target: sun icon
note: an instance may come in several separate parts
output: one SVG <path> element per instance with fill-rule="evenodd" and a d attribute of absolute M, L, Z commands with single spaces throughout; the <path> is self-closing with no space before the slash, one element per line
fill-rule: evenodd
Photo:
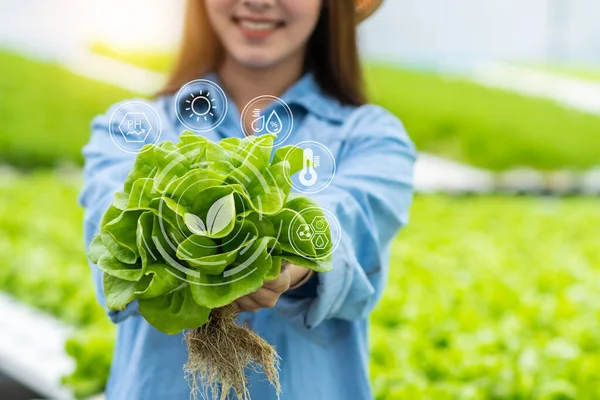
<path fill-rule="evenodd" d="M 217 109 L 217 107 L 215 104 L 216 99 L 210 97 L 210 92 L 208 91 L 204 94 L 202 90 L 200 90 L 199 95 L 195 96 L 194 93 L 190 93 L 189 99 L 185 101 L 190 105 L 184 110 L 189 111 L 189 118 L 193 118 L 196 117 L 196 121 L 200 121 L 200 118 L 203 118 L 205 122 L 208 120 L 207 115 L 214 116 L 212 110 Z"/>
<path fill-rule="evenodd" d="M 207 132 L 215 128 L 221 124 L 227 115 L 228 107 L 227 97 L 221 88 L 212 81 L 204 79 L 197 79 L 186 84 L 180 88 L 174 100 L 175 111 L 178 121 L 186 128 L 194 132 Z"/>

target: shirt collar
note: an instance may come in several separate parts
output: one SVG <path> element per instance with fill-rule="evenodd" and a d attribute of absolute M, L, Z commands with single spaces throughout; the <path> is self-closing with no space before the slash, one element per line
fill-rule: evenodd
<path fill-rule="evenodd" d="M 289 88 L 284 93 L 280 98 L 290 107 L 298 106 L 305 110 L 308 114 L 313 114 L 321 118 L 337 123 L 341 123 L 346 117 L 348 107 L 343 106 L 338 100 L 325 93 L 320 87 L 316 81 L 314 76 L 311 72 L 307 72 L 296 82 Z M 239 123 L 239 115 L 240 111 L 233 104 L 232 100 L 228 95 L 228 100 L 230 104 L 228 118 L 233 118 L 232 122 Z M 221 87 L 220 79 L 217 74 L 213 73 L 209 73 L 203 78 L 214 82 Z"/>
<path fill-rule="evenodd" d="M 316 115 L 321 118 L 329 120 L 333 122 L 340 123 L 345 119 L 346 109 L 340 102 L 323 91 L 316 81 L 315 76 L 311 73 L 306 73 L 303 77 L 284 93 L 282 100 L 289 104 L 295 104 L 305 109 L 308 113 Z"/>

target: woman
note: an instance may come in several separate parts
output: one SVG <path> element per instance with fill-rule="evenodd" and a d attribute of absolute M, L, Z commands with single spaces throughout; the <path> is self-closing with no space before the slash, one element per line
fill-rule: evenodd
<path fill-rule="evenodd" d="M 237 301 L 241 323 L 246 323 L 276 348 L 281 358 L 280 378 L 283 400 L 372 399 L 369 381 L 367 339 L 368 317 L 380 296 L 387 276 L 390 243 L 401 227 L 407 223 L 412 194 L 412 173 L 415 151 L 400 122 L 383 108 L 366 105 L 356 42 L 356 25 L 378 6 L 378 1 L 326 0 L 189 0 L 181 51 L 168 84 L 156 100 L 149 103 L 161 119 L 162 139 L 176 142 L 184 126 L 176 114 L 175 93 L 189 81 L 203 77 L 220 84 L 230 105 L 220 125 L 201 134 L 213 140 L 242 135 L 239 110 L 259 95 L 278 96 L 287 103 L 294 117 L 294 128 L 285 144 L 314 140 L 326 146 L 335 158 L 337 169 L 330 186 L 311 197 L 337 218 L 341 227 L 341 242 L 333 255 L 333 271 L 326 274 L 312 274 L 297 266 L 287 266 L 275 281 L 267 282 L 260 290 Z M 108 400 L 188 399 L 191 393 L 182 371 L 188 355 L 181 335 L 170 336 L 157 331 L 140 316 L 134 301 L 123 312 L 108 312 L 112 320 L 118 324 L 118 336 L 110 378 L 106 391 Z M 130 111 L 126 102 L 93 120 L 91 140 L 85 148 L 85 184 L 80 200 L 86 210 L 85 237 L 88 245 L 98 228 L 100 218 L 133 165 L 135 154 L 120 150 L 111 134 L 120 116 Z M 275 391 L 261 375 L 248 371 L 252 399 L 277 399 Z M 99 301 L 104 304 L 100 271 L 92 265 Z"/>

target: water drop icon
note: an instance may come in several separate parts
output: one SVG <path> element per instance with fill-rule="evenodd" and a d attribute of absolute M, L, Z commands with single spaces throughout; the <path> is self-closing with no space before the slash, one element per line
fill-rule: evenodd
<path fill-rule="evenodd" d="M 279 116 L 276 111 L 272 111 L 266 123 L 266 128 L 269 133 L 273 134 L 277 134 L 281 132 L 282 128 L 282 122 Z"/>
<path fill-rule="evenodd" d="M 326 241 L 323 235 L 317 235 L 317 236 L 314 241 L 314 247 L 317 249 L 321 249 L 325 248 L 326 244 Z"/>

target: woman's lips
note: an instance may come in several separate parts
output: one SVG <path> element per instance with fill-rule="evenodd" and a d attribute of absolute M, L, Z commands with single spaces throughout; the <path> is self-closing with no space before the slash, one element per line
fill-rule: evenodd
<path fill-rule="evenodd" d="M 244 36 L 249 39 L 264 39 L 271 35 L 280 28 L 284 26 L 284 23 L 279 21 L 263 20 L 252 19 L 242 18 L 234 18 L 234 22 L 236 23 L 242 34 Z"/>

